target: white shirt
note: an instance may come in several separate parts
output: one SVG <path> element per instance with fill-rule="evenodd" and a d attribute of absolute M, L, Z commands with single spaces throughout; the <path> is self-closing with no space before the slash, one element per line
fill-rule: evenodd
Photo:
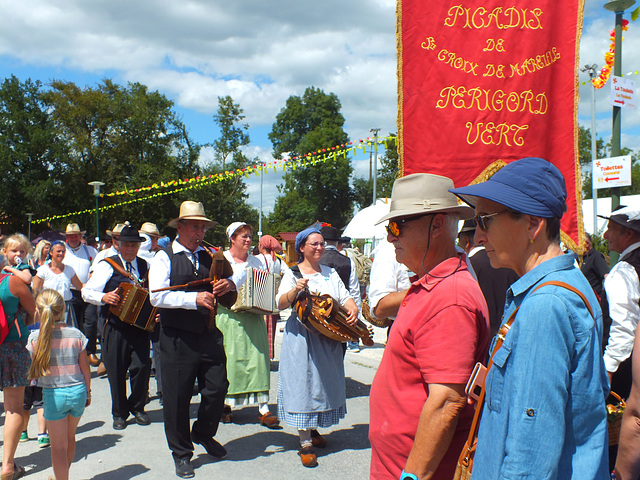
<path fill-rule="evenodd" d="M 198 292 L 188 292 L 176 290 L 170 290 L 154 293 L 153 290 L 164 288 L 170 286 L 171 262 L 166 252 L 161 249 L 153 258 L 150 263 L 149 277 L 150 295 L 150 301 L 153 306 L 161 308 L 165 308 L 195 310 L 197 309 L 196 299 Z M 246 273 L 244 269 L 236 275 L 236 270 L 230 279 L 236 286 L 236 290 L 243 284 L 246 279 Z M 171 247 L 174 255 L 184 251 L 190 258 L 193 253 L 176 240 L 172 242 Z M 198 246 L 193 254 L 205 249 L 201 246 Z"/>
<path fill-rule="evenodd" d="M 84 284 L 88 280 L 90 268 L 93 261 L 96 257 L 98 252 L 95 248 L 81 244 L 77 248 L 73 248 L 66 244 L 66 251 L 63 263 L 72 267 L 80 280 Z"/>
<path fill-rule="evenodd" d="M 43 289 L 51 289 L 55 290 L 62 295 L 64 300 L 67 301 L 71 300 L 73 296 L 71 290 L 72 285 L 71 281 L 76 273 L 72 266 L 66 265 L 62 273 L 58 274 L 54 273 L 50 268 L 50 264 L 48 263 L 37 269 L 36 275 L 43 280 Z"/>
<path fill-rule="evenodd" d="M 138 234 L 146 240 L 141 243 L 137 256 L 149 262 L 154 256 L 155 256 L 156 252 L 150 250 L 152 243 L 151 238 L 147 235 L 143 233 Z"/>
<path fill-rule="evenodd" d="M 106 292 L 104 292 L 104 288 L 113 275 L 114 271 L 113 267 L 106 261 L 100 261 L 94 266 L 92 275 L 82 289 L 82 296 L 84 301 L 92 304 L 101 306 L 103 305 L 102 298 Z M 139 271 L 137 259 L 135 259 L 131 262 L 132 266 L 132 274 L 138 278 L 139 278 Z M 123 266 L 126 266 L 126 261 L 118 254 Z"/>
<path fill-rule="evenodd" d="M 639 279 L 634 267 L 624 261 L 619 261 L 611 270 L 603 282 L 609 306 L 609 315 L 612 322 L 607 346 L 604 355 L 604 363 L 608 372 L 615 372 L 621 363 L 631 356 L 633 348 L 635 333 L 640 317 L 640 290 Z M 640 247 L 640 241 L 631 245 L 621 253 L 620 258 Z"/>
<path fill-rule="evenodd" d="M 276 256 L 275 263 L 271 256 L 272 255 L 259 254 L 255 257 L 261 262 L 262 266 L 261 269 L 272 273 L 279 274 L 277 273 L 283 274 L 289 269 L 288 265 L 280 258 Z"/>
<path fill-rule="evenodd" d="M 368 296 L 370 307 L 370 314 L 375 317 L 373 312 L 379 301 L 390 293 L 400 292 L 408 289 L 411 285 L 409 278 L 409 269 L 403 264 L 397 262 L 393 245 L 384 239 L 377 247 L 375 252 L 370 274 L 370 280 Z"/>
<path fill-rule="evenodd" d="M 92 273 L 97 265 L 101 262 L 100 261 L 106 258 L 117 255 L 120 253 L 113 245 L 107 249 L 99 251 L 96 256 L 90 269 L 90 273 Z"/>
<path fill-rule="evenodd" d="M 351 296 L 349 292 L 345 287 L 337 272 L 333 269 L 325 265 L 320 265 L 321 272 L 308 275 L 301 272 L 303 278 L 308 279 L 307 287 L 311 293 L 318 294 L 329 294 L 343 306 Z M 287 295 L 295 286 L 298 280 L 290 269 L 285 274 L 280 285 L 276 298 L 276 304 L 279 300 L 283 295 Z"/>

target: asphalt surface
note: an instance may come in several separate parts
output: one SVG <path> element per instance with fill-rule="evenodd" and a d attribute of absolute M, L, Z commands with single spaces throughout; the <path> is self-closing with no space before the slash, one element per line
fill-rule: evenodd
<path fill-rule="evenodd" d="M 228 454 L 225 459 L 216 459 L 207 455 L 203 447 L 196 444 L 192 461 L 197 478 L 224 478 L 266 480 L 275 479 L 369 479 L 370 446 L 368 436 L 370 386 L 383 353 L 386 331 L 374 327 L 376 344 L 372 347 L 364 347 L 359 353 L 347 352 L 345 359 L 348 415 L 338 425 L 320 431 L 329 440 L 326 449 L 317 449 L 319 466 L 311 469 L 303 467 L 297 454 L 299 443 L 296 430 L 285 425 L 279 430 L 270 430 L 258 424 L 258 411 L 256 406 L 234 410 L 232 424 L 221 424 L 215 438 L 227 448 Z M 173 460 L 164 435 L 162 408 L 156 396 L 156 383 L 153 377 L 150 383 L 151 402 L 146 407 L 152 422 L 150 426 L 138 426 L 130 416 L 126 430 L 118 431 L 112 429 L 110 397 L 107 379 L 97 377 L 92 366 L 92 405 L 86 409 L 78 428 L 76 437 L 77 445 L 75 459 L 70 472 L 70 479 L 120 480 L 131 479 L 176 479 Z M 38 425 L 32 413 L 29 429 L 30 441 L 19 444 L 16 454 L 16 462 L 27 469 L 26 479 L 45 480 L 54 473 L 51 467 L 50 448 L 38 449 L 36 438 Z M 272 362 L 271 385 L 271 412 L 276 413 L 277 360 Z M 194 395 L 191 406 L 191 418 L 196 419 L 199 397 Z M 278 327 L 277 352 L 282 334 Z"/>

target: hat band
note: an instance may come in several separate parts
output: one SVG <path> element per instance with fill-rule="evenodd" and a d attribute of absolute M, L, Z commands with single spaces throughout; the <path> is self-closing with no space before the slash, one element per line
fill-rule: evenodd
<path fill-rule="evenodd" d="M 411 198 L 407 199 L 403 199 L 391 200 L 390 209 L 391 212 L 403 210 L 410 210 L 422 208 L 423 211 L 427 212 L 431 210 L 440 210 L 444 208 L 454 208 L 460 206 L 457 202 L 452 202 L 451 198 L 434 198 L 426 199 Z"/>

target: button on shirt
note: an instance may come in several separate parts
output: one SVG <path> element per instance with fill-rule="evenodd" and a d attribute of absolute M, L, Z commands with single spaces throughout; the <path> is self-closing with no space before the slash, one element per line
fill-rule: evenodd
<path fill-rule="evenodd" d="M 92 304 L 101 306 L 105 304 L 101 300 L 105 294 L 104 289 L 107 283 L 113 275 L 114 271 L 113 267 L 106 261 L 101 261 L 96 265 L 90 278 L 83 288 L 82 291 L 82 296 L 85 301 Z M 139 272 L 137 260 L 135 259 L 131 262 L 132 268 L 132 274 L 137 278 L 139 278 Z M 123 265 L 128 264 L 119 254 L 119 257 Z"/>
<path fill-rule="evenodd" d="M 634 267 L 625 261 L 620 261 L 612 269 L 604 281 L 604 286 L 609 306 L 609 315 L 611 319 L 611 324 L 608 342 L 604 356 L 605 365 L 608 372 L 616 372 L 620 364 L 630 357 L 633 348 L 635 333 L 640 317 L 640 288 L 638 275 Z M 620 258 L 640 247 L 640 242 L 631 245 L 621 253 Z"/>
<path fill-rule="evenodd" d="M 486 396 L 480 424 L 473 474 L 473 480 L 540 479 L 576 480 L 609 478 L 607 459 L 608 444 L 605 399 L 609 389 L 608 380 L 601 354 L 602 316 L 597 300 L 587 280 L 575 266 L 570 255 L 560 255 L 544 262 L 517 280 L 508 291 L 504 319 L 508 319 L 516 307 L 520 308 L 503 344 L 494 356 L 494 363 L 486 377 Z M 584 293 L 594 312 L 595 321 L 579 296 L 567 289 L 555 286 L 545 286 L 534 292 L 535 286 L 549 280 L 558 280 L 572 285 Z"/>
<path fill-rule="evenodd" d="M 153 258 L 150 263 L 149 277 L 150 295 L 150 301 L 153 306 L 161 308 L 181 308 L 189 310 L 197 310 L 196 300 L 198 292 L 189 292 L 178 290 L 169 290 L 161 292 L 153 292 L 154 290 L 164 288 L 170 286 L 171 262 L 168 255 L 164 250 L 160 250 Z M 246 279 L 246 271 L 242 270 L 234 273 L 230 279 L 238 290 Z M 174 255 L 184 251 L 192 262 L 192 252 L 185 247 L 176 240 L 170 244 Z M 193 253 L 204 251 L 203 247 L 199 246 Z"/>

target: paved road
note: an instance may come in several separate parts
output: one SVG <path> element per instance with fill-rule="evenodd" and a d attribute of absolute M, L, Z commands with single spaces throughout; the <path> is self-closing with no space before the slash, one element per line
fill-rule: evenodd
<path fill-rule="evenodd" d="M 368 439 L 368 397 L 371 383 L 382 354 L 385 331 L 376 328 L 375 336 L 376 344 L 357 353 L 348 352 L 345 360 L 347 379 L 347 416 L 340 424 L 322 432 L 329 439 L 327 448 L 318 451 L 319 466 L 313 469 L 302 468 L 297 452 L 299 446 L 297 431 L 287 426 L 280 430 L 270 430 L 257 423 L 258 413 L 256 406 L 234 411 L 234 424 L 221 424 L 216 438 L 229 450 L 226 459 L 220 460 L 209 457 L 201 446 L 196 445 L 192 462 L 196 470 L 196 478 L 226 478 L 259 480 L 282 479 L 368 479 L 370 447 Z M 94 373 L 92 382 L 93 404 L 85 411 L 77 432 L 77 449 L 74 463 L 71 468 L 71 479 L 117 480 L 136 479 L 176 479 L 173 461 L 165 439 L 162 420 L 162 409 L 155 395 L 155 379 L 151 379 L 150 393 L 153 399 L 146 408 L 153 423 L 148 426 L 139 426 L 130 418 L 124 431 L 112 430 L 108 380 L 95 377 Z M 27 479 L 44 480 L 53 474 L 49 448 L 39 449 L 34 439 L 19 445 L 15 460 L 27 469 Z M 274 362 L 271 380 L 271 400 L 275 404 L 277 379 L 277 362 Z M 37 432 L 36 419 L 32 416 L 29 427 L 29 435 L 34 438 Z M 192 418 L 196 418 L 199 396 L 194 396 L 191 409 Z"/>

